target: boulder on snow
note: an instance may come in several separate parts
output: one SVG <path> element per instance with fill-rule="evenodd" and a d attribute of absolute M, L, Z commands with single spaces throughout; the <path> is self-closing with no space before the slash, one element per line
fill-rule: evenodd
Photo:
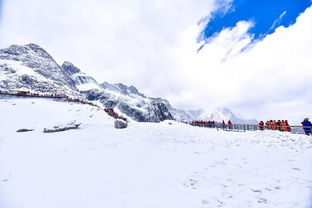
<path fill-rule="evenodd" d="M 126 128 L 127 126 L 127 122 L 123 120 L 119 119 L 116 119 L 114 123 L 115 127 L 115 128 L 120 129 Z"/>
<path fill-rule="evenodd" d="M 78 123 L 75 121 L 71 121 L 71 122 L 64 124 L 57 125 L 52 127 L 53 128 L 44 128 L 44 133 L 52 133 L 57 132 L 64 131 L 72 129 L 77 129 L 81 124 L 82 123 Z"/>

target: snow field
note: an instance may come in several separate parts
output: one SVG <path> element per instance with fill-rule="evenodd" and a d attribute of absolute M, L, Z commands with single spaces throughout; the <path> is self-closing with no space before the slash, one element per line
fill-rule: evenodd
<path fill-rule="evenodd" d="M 166 121 L 158 124 L 131 122 L 126 129 L 118 130 L 113 127 L 113 119 L 97 108 L 86 105 L 35 98 L 28 99 L 0 99 L 0 208 L 54 208 L 99 207 L 122 208 L 126 207 L 159 208 L 178 208 L 238 207 L 258 207 L 305 208 L 310 206 L 312 179 L 312 139 L 304 135 L 295 135 L 284 132 L 227 132 L 195 127 L 171 121 Z M 43 134 L 43 128 L 72 120 L 83 122 L 80 129 L 48 134 Z M 19 128 L 34 128 L 34 132 L 16 133 Z"/>

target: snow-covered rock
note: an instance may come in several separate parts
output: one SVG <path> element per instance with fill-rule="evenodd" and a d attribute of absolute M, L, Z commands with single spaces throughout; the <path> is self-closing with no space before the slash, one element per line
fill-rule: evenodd
<path fill-rule="evenodd" d="M 56 125 L 52 127 L 44 128 L 43 132 L 46 133 L 53 133 L 58 132 L 65 131 L 73 129 L 76 129 L 82 124 L 75 121 L 70 121 L 72 122 L 69 122 L 61 124 Z"/>
<path fill-rule="evenodd" d="M 116 129 L 122 129 L 127 128 L 127 122 L 123 120 L 119 119 L 117 119 L 114 121 L 114 125 Z"/>

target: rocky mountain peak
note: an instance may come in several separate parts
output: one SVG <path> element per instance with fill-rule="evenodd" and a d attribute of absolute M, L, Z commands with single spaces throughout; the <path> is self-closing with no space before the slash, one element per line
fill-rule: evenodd
<path fill-rule="evenodd" d="M 75 73 L 80 73 L 80 69 L 75 66 L 75 65 L 68 61 L 65 61 L 62 65 L 61 67 L 64 71 L 70 75 L 77 74 Z"/>
<path fill-rule="evenodd" d="M 133 86 L 134 85 L 128 86 L 126 85 L 121 83 L 115 84 L 111 84 L 107 82 L 103 82 L 100 86 L 104 89 L 105 89 L 118 92 L 125 95 L 129 95 L 132 94 L 137 95 L 144 98 L 146 97 L 145 95 L 139 92 L 137 88 Z"/>
<path fill-rule="evenodd" d="M 4 73 L 0 79 L 0 88 L 2 88 L 10 90 L 27 89 L 31 91 L 57 93 L 74 93 L 77 89 L 74 82 L 68 74 L 64 73 L 60 66 L 56 62 L 49 53 L 36 44 L 32 43 L 25 45 L 11 45 L 10 47 L 0 50 L 0 72 Z"/>
<path fill-rule="evenodd" d="M 52 57 L 52 56 L 49 55 L 48 52 L 38 45 L 33 43 L 29 43 L 31 44 L 23 45 L 11 45 L 10 47 L 6 48 L 0 50 L 0 57 L 2 58 L 6 58 L 10 60 L 24 60 L 30 57 L 34 57 L 35 56 L 39 58 L 46 59 L 50 59 L 48 60 L 54 61 Z"/>

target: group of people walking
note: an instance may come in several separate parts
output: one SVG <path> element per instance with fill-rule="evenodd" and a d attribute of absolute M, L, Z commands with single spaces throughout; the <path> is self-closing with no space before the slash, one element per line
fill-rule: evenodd
<path fill-rule="evenodd" d="M 213 120 L 211 121 L 207 121 L 199 120 L 197 121 L 193 121 L 189 123 L 190 125 L 195 126 L 201 127 L 216 128 L 223 128 L 223 129 L 227 128 L 231 129 L 233 125 L 231 121 L 230 120 L 226 123 L 224 120 L 221 122 L 217 122 Z"/>
<path fill-rule="evenodd" d="M 119 115 L 119 114 L 115 112 L 113 108 L 105 108 L 104 110 L 108 115 L 117 119 L 121 119 L 127 122 L 127 118 Z"/>
<path fill-rule="evenodd" d="M 279 121 L 273 120 L 268 120 L 270 121 L 266 121 L 265 123 L 262 121 L 259 122 L 259 129 L 262 130 L 266 129 L 273 130 L 277 130 L 282 131 L 291 132 L 291 130 L 290 125 L 289 125 L 287 120 L 277 120 Z"/>

